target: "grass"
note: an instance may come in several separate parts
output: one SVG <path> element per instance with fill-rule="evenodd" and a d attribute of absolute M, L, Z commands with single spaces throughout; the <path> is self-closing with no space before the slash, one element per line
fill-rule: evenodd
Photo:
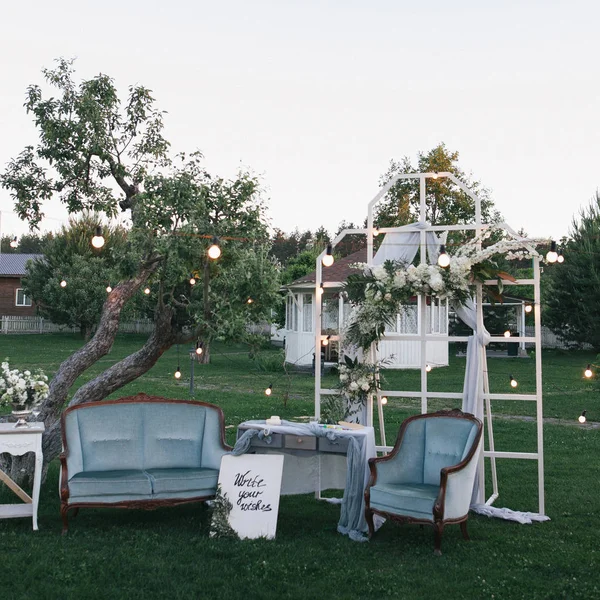
<path fill-rule="evenodd" d="M 463 542 L 457 525 L 444 532 L 443 557 L 434 557 L 432 529 L 386 524 L 369 544 L 354 543 L 335 532 L 340 507 L 316 501 L 310 496 L 282 497 L 276 540 L 238 541 L 208 538 L 210 511 L 201 504 L 152 511 L 82 510 L 65 538 L 60 535 L 57 464 L 52 464 L 42 489 L 38 532 L 32 532 L 30 519 L 0 520 L 0 552 L 5 574 L 0 593 L 2 600 L 38 598 L 248 598 L 508 598 L 600 598 L 598 534 L 600 523 L 597 498 L 600 487 L 600 430 L 577 426 L 576 417 L 585 407 L 591 420 L 600 420 L 597 383 L 582 379 L 582 371 L 593 356 L 582 353 L 544 353 L 544 416 L 561 420 L 545 425 L 546 507 L 552 521 L 528 526 L 472 515 L 468 521 L 472 542 Z M 196 366 L 196 398 L 220 405 L 225 413 L 229 443 L 235 438 L 235 426 L 244 420 L 278 414 L 288 420 L 313 414 L 313 381 L 311 375 L 266 371 L 249 360 L 244 346 L 215 346 L 212 365 Z M 49 373 L 82 342 L 74 335 L 0 336 L 0 358 L 8 355 L 15 367 L 42 367 Z M 534 461 L 498 461 L 500 497 L 496 504 L 522 510 L 537 511 L 537 475 Z M 535 422 L 506 418 L 510 415 L 532 416 L 535 405 L 523 402 L 497 402 L 493 404 L 496 448 L 528 451 L 535 450 Z M 168 397 L 189 398 L 187 381 L 176 382 L 172 375 L 178 363 L 174 348 L 146 375 L 113 395 L 117 397 L 143 391 Z M 505 358 L 488 360 L 492 392 L 508 391 L 508 374 L 519 380 L 518 392 L 533 391 L 535 361 Z M 461 391 L 465 360 L 452 356 L 450 368 L 435 369 L 429 376 L 432 390 Z M 387 441 L 392 441 L 403 418 L 418 411 L 418 400 L 393 398 L 386 407 Z M 109 355 L 75 385 L 81 385 L 95 373 L 140 346 L 141 337 L 120 337 Z M 388 374 L 389 388 L 418 390 L 419 373 L 403 371 Z M 181 351 L 180 362 L 185 379 L 189 370 L 187 351 Z M 9 491 L 0 488 L 0 502 L 13 502 Z M 275 393 L 268 399 L 263 391 L 271 382 Z M 430 403 L 433 409 L 444 402 Z"/>

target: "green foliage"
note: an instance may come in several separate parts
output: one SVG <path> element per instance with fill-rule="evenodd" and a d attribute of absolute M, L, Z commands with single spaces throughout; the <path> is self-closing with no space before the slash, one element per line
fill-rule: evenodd
<path fill-rule="evenodd" d="M 222 538 L 227 538 L 240 539 L 229 523 L 229 516 L 233 507 L 231 502 L 225 493 L 223 493 L 220 485 L 218 485 L 215 497 L 212 503 L 212 518 L 210 530 L 211 537 Z"/>
<path fill-rule="evenodd" d="M 8 254 L 14 253 L 25 254 L 39 254 L 43 253 L 46 245 L 53 237 L 53 233 L 49 232 L 39 235 L 34 232 L 17 237 L 17 245 L 14 249 L 10 244 L 13 240 L 15 236 L 13 235 L 3 235 L 0 242 L 1 246 L 1 254 Z"/>
<path fill-rule="evenodd" d="M 459 152 L 447 150 L 444 142 L 426 153 L 419 153 L 416 168 L 411 162 L 409 158 L 405 157 L 399 161 L 392 160 L 388 169 L 379 181 L 382 186 L 399 173 L 437 172 L 450 172 L 463 182 L 481 198 L 482 221 L 489 223 L 501 221 L 500 214 L 495 209 L 488 190 L 479 182 L 471 180 L 458 166 Z M 463 191 L 447 178 L 427 179 L 426 186 L 426 219 L 433 225 L 467 223 L 475 222 L 475 202 Z M 420 194 L 418 179 L 398 180 L 389 190 L 383 201 L 379 203 L 375 217 L 375 224 L 380 227 L 400 226 L 419 220 Z M 462 236 L 449 236 L 449 244 L 452 240 L 458 241 Z"/>
<path fill-rule="evenodd" d="M 577 344 L 590 343 L 596 351 L 600 350 L 600 305 L 598 301 L 600 294 L 600 197 L 598 191 L 588 206 L 580 211 L 579 220 L 573 219 L 570 236 L 564 248 L 565 260 L 563 264 L 558 263 L 547 265 L 544 269 L 544 295 L 545 309 L 543 315 L 544 324 L 548 326 L 562 338 Z"/>
<path fill-rule="evenodd" d="M 23 286 L 26 294 L 30 295 L 37 304 L 41 315 L 55 323 L 80 328 L 83 335 L 87 337 L 98 322 L 107 293 L 106 286 L 115 286 L 121 277 L 121 259 L 126 252 L 126 233 L 122 228 L 102 227 L 106 245 L 99 251 L 92 247 L 90 241 L 100 223 L 98 215 L 84 215 L 78 219 L 70 219 L 68 227 L 63 226 L 60 232 L 46 242 L 44 256 L 28 263 L 27 274 L 23 280 Z M 64 280 L 68 284 L 64 288 L 59 284 Z"/>

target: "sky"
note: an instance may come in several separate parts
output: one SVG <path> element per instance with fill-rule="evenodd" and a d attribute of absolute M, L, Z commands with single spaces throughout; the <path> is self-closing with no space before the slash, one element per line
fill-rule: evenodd
<path fill-rule="evenodd" d="M 334 233 L 342 219 L 361 224 L 390 160 L 426 152 L 441 142 L 460 153 L 459 166 L 491 191 L 496 207 L 515 230 L 522 228 L 531 236 L 559 238 L 567 234 L 573 217 L 591 200 L 600 185 L 600 45 L 597 39 L 600 5 L 597 1 L 482 1 L 326 0 L 183 1 L 129 0 L 96 2 L 32 0 L 4 5 L 0 29 L 2 76 L 0 80 L 0 170 L 28 144 L 36 144 L 36 132 L 23 106 L 27 85 L 43 82 L 41 69 L 51 67 L 56 57 L 76 57 L 76 76 L 88 79 L 101 72 L 112 76 L 125 98 L 129 85 L 140 84 L 152 89 L 158 106 L 167 112 L 165 134 L 175 152 L 201 150 L 210 173 L 233 178 L 241 166 L 261 176 L 272 226 L 286 231 L 325 228 Z M 0 189 L 0 226 L 2 234 L 23 234 L 28 227 L 15 216 L 9 192 Z M 55 230 L 67 219 L 64 207 L 54 201 L 46 207 L 42 230 Z"/>

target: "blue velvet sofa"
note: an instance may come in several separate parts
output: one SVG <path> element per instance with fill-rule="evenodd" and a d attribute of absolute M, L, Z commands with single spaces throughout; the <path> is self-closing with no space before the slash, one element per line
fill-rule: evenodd
<path fill-rule="evenodd" d="M 477 467 L 477 460 L 482 434 L 482 422 L 471 414 L 455 410 L 418 415 L 403 421 L 394 449 L 386 456 L 368 460 L 371 474 L 365 493 L 365 515 L 369 529 L 369 538 L 374 534 L 373 514 L 400 522 L 433 525 L 435 534 L 435 554 L 440 556 L 442 531 L 447 524 L 460 523 L 464 539 L 469 539 L 466 526 Z"/>
<path fill-rule="evenodd" d="M 232 450 L 225 443 L 223 412 L 219 407 L 202 402 L 166 399 L 140 394 L 116 400 L 81 404 L 69 408 L 62 414 L 62 442 L 60 488 L 63 534 L 68 530 L 68 510 L 83 507 L 113 507 L 153 509 L 158 507 L 214 499 L 222 456 Z"/>

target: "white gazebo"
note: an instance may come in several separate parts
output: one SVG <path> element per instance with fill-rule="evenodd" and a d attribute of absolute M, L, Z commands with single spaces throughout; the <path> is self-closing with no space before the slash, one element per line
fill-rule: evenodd
<path fill-rule="evenodd" d="M 327 359 L 336 359 L 339 336 L 352 309 L 343 292 L 343 286 L 348 276 L 357 270 L 350 265 L 366 262 L 367 252 L 366 248 L 337 261 L 322 273 L 322 287 L 315 288 L 316 271 L 300 278 L 286 286 L 286 317 L 284 327 L 277 332 L 278 337 L 284 336 L 286 363 L 302 366 L 311 365 L 315 354 L 315 333 L 317 299 L 322 308 L 321 315 L 320 340 L 327 339 L 331 335 L 329 348 L 320 347 Z M 448 365 L 448 329 L 448 302 L 419 296 L 397 315 L 395 324 L 386 328 L 389 334 L 408 335 L 418 335 L 420 328 L 421 302 L 425 302 L 426 331 L 431 340 L 427 346 L 426 361 L 431 368 Z M 382 339 L 377 348 L 377 360 L 386 360 L 386 367 L 394 369 L 421 368 L 421 349 L 418 340 Z M 443 339 L 435 340 L 436 335 Z"/>

